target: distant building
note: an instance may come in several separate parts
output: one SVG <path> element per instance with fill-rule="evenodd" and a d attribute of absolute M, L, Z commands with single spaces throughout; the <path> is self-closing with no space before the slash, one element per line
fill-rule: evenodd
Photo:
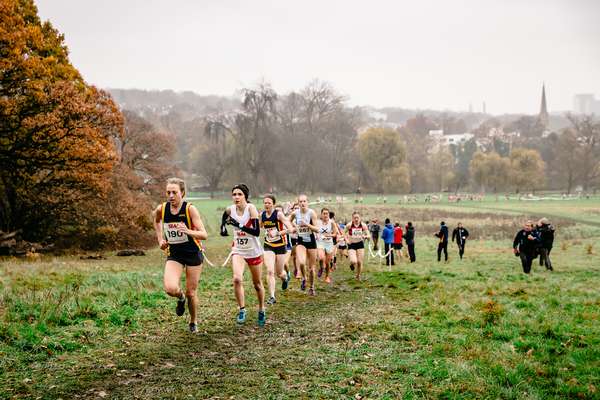
<path fill-rule="evenodd" d="M 442 130 L 430 130 L 429 135 L 433 142 L 433 145 L 431 150 L 436 151 L 441 147 L 447 147 L 452 144 L 457 145 L 461 144 L 466 142 L 474 137 L 474 135 L 470 133 L 455 134 L 449 135 L 444 135 Z"/>
<path fill-rule="evenodd" d="M 600 98 L 598 101 L 593 94 L 589 93 L 583 94 L 578 94 L 574 96 L 573 112 L 577 114 L 590 114 L 594 113 L 596 114 L 600 114 Z"/>

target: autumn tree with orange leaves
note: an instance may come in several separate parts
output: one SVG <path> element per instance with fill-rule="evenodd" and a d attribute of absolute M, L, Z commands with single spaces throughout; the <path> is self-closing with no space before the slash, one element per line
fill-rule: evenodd
<path fill-rule="evenodd" d="M 61 237 L 83 237 L 94 238 L 99 232 L 112 231 L 118 233 L 124 221 L 141 229 L 148 223 L 144 219 L 148 209 L 138 211 L 138 215 L 124 213 L 122 217 L 109 218 L 117 204 L 108 202 L 115 196 L 123 197 L 122 191 L 140 201 L 141 186 L 131 190 L 124 182 L 117 189 L 118 176 L 134 177 L 119 151 L 124 151 L 133 162 L 132 169 L 142 165 L 143 161 L 135 160 L 131 153 L 134 149 L 123 128 L 123 116 L 108 94 L 86 83 L 75 67 L 70 64 L 63 36 L 48 22 L 40 21 L 33 0 L 3 0 L 0 4 L 0 230 L 7 232 L 20 230 L 26 240 L 56 240 Z"/>

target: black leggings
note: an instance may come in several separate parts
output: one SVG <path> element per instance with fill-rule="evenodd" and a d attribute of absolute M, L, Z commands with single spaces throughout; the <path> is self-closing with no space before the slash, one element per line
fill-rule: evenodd
<path fill-rule="evenodd" d="M 394 258 L 394 252 L 392 248 L 392 244 L 386 243 L 384 243 L 384 250 L 386 255 L 389 251 L 389 255 L 386 256 L 386 265 L 395 265 Z"/>
<path fill-rule="evenodd" d="M 529 274 L 531 270 L 532 264 L 534 258 L 532 255 L 522 252 L 519 254 L 522 264 L 524 274 L 525 273 Z"/>
<path fill-rule="evenodd" d="M 466 242 L 461 243 L 463 244 L 458 244 L 459 253 L 459 257 L 462 259 L 464 254 Z"/>
<path fill-rule="evenodd" d="M 551 248 L 540 248 L 539 263 L 540 266 L 545 265 L 546 269 L 551 270 L 553 269 L 550 257 Z"/>
<path fill-rule="evenodd" d="M 445 260 L 446 261 L 448 261 L 448 252 L 447 248 L 448 242 L 439 242 L 437 252 L 438 262 L 441 261 L 441 255 L 442 251 L 444 252 Z"/>

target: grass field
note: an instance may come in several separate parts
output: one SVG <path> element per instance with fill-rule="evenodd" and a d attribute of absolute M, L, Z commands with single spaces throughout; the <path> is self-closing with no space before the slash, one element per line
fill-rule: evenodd
<path fill-rule="evenodd" d="M 205 267 L 200 286 L 200 334 L 188 335 L 186 319 L 174 316 L 174 302 L 162 293 L 163 254 L 153 249 L 146 257 L 124 258 L 108 255 L 107 260 L 83 261 L 76 256 L 33 260 L 4 259 L 0 268 L 0 398 L 351 398 L 355 399 L 432 398 L 600 398 L 600 249 L 596 244 L 600 235 L 600 202 L 595 199 L 559 202 L 475 202 L 398 206 L 390 198 L 385 206 L 368 197 L 363 205 L 348 204 L 336 209 L 341 215 L 359 207 L 366 216 L 414 222 L 417 228 L 417 263 L 402 261 L 390 270 L 375 259 L 368 260 L 365 282 L 355 282 L 344 259 L 334 275 L 334 285 L 317 284 L 317 296 L 311 299 L 299 290 L 297 280 L 267 311 L 267 327 L 257 328 L 254 298 L 249 280 L 245 283 L 250 312 L 248 323 L 239 329 L 234 321 L 236 311 L 229 268 Z M 524 218 L 550 215 L 559 228 L 553 253 L 554 273 L 535 266 L 531 276 L 522 275 L 518 259 L 510 254 L 511 238 Z M 467 258 L 461 262 L 452 246 L 450 263 L 436 263 L 431 232 L 442 218 L 452 225 L 461 219 L 477 238 L 467 245 Z M 216 233 L 224 200 L 196 201 L 212 233 Z M 208 257 L 214 262 L 226 258 L 228 239 L 213 236 L 206 243 Z"/>

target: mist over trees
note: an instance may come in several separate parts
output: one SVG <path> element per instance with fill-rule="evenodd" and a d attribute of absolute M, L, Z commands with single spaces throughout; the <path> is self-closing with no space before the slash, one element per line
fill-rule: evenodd
<path fill-rule="evenodd" d="M 569 194 L 579 187 L 587 191 L 596 189 L 600 175 L 600 153 L 597 142 L 598 121 L 593 117 L 567 115 L 563 118 L 554 118 L 555 126 L 569 126 L 554 130 L 545 129 L 534 116 L 488 116 L 476 113 L 420 112 L 390 108 L 377 110 L 372 116 L 368 109 L 348 106 L 348 99 L 329 83 L 315 80 L 299 90 L 284 94 L 278 93 L 266 82 L 240 89 L 238 101 L 227 98 L 215 108 L 197 108 L 193 114 L 185 114 L 166 103 L 161 105 L 161 112 L 150 112 L 146 105 L 136 113 L 144 114 L 146 119 L 175 137 L 177 155 L 173 161 L 200 191 L 218 192 L 241 180 L 248 183 L 259 192 L 309 192 L 354 193 L 359 186 L 362 191 L 377 193 L 404 193 L 477 191 L 496 193 L 514 191 L 522 193 L 545 189 L 563 190 Z M 429 131 L 443 131 L 443 136 L 472 133 L 471 139 L 450 143 L 441 143 Z M 143 96 L 137 92 L 141 104 L 153 104 L 154 100 L 143 101 Z"/>

